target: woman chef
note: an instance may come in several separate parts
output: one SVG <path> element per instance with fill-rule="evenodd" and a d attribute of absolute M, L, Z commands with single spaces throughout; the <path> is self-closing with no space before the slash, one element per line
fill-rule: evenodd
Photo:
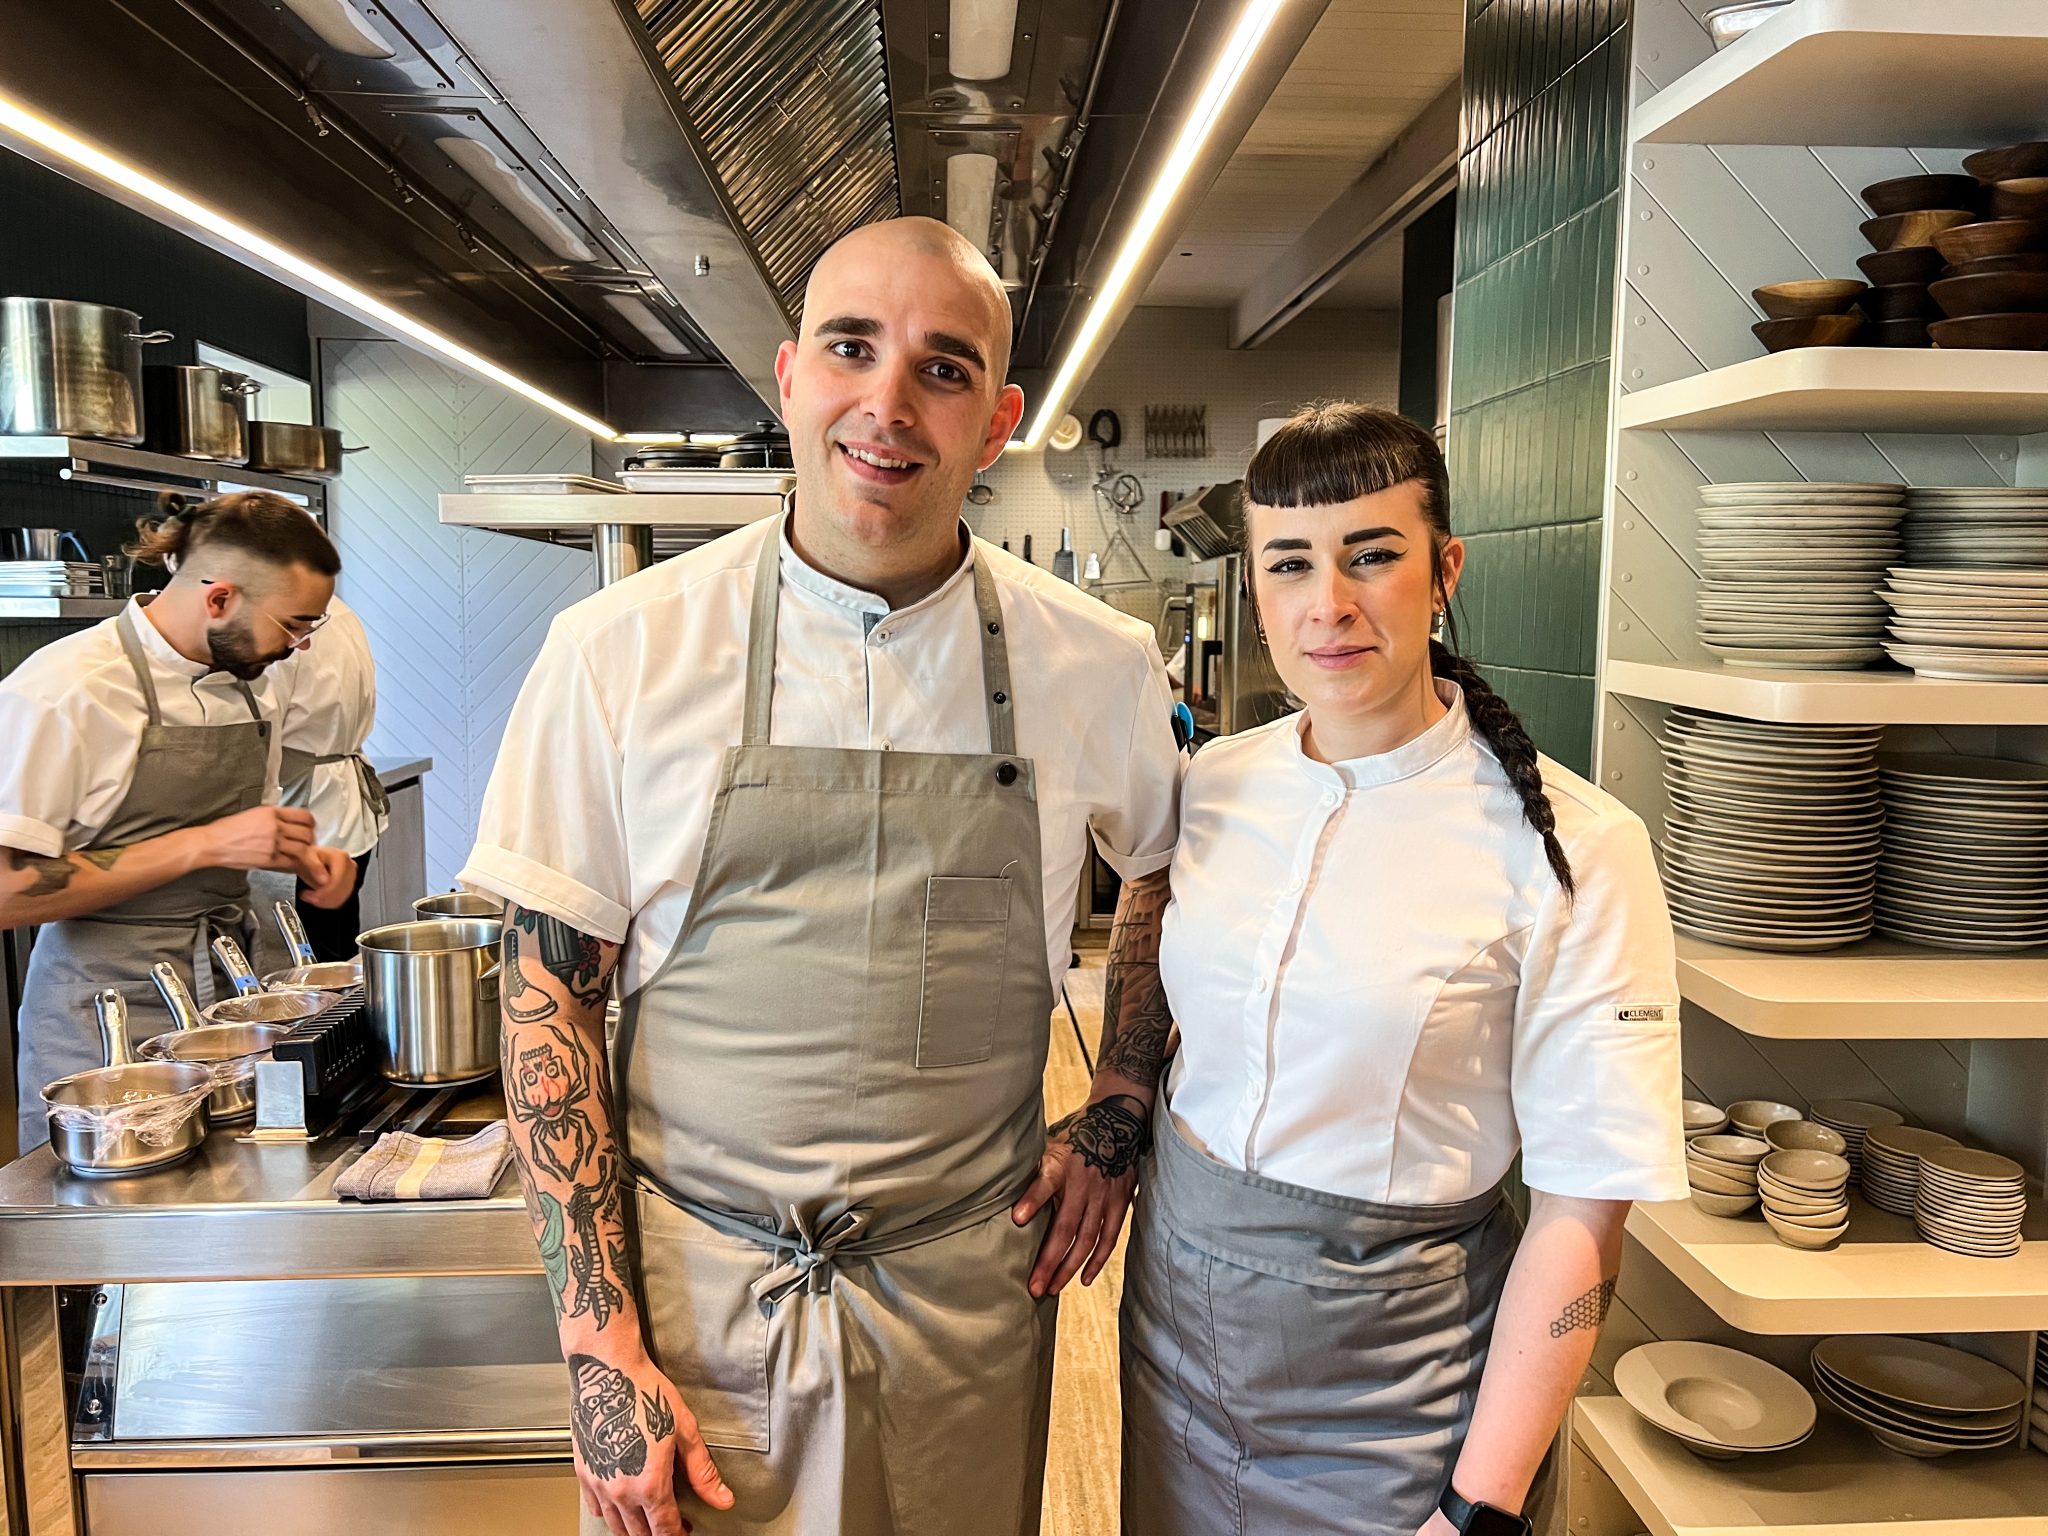
<path fill-rule="evenodd" d="M 1301 412 L 1256 452 L 1247 471 L 1246 559 L 1264 637 L 1301 713 L 1206 746 L 1187 776 L 1160 967 L 1181 1040 L 1135 1218 L 1123 1307 L 1124 1529 L 1139 1536 L 1288 1531 L 1407 1536 L 1526 1531 L 1521 1509 L 1586 1363 L 1611 1296 L 1628 1203 L 1684 1195 L 1674 945 L 1644 826 L 1612 798 L 1536 752 L 1510 708 L 1431 631 L 1445 616 L 1466 552 L 1449 531 L 1445 464 L 1429 432 L 1378 408 L 1330 404 Z M 1531 1201 L 1526 1235 L 1501 1190 L 1518 1148 Z"/>
<path fill-rule="evenodd" d="M 340 561 L 324 532 L 295 504 L 269 493 L 242 491 L 175 513 L 142 539 L 137 558 L 179 563 L 165 591 L 130 602 L 117 617 L 43 646 L 0 684 L 0 927 L 38 926 L 17 1018 L 17 1104 L 23 1152 L 48 1136 L 39 1092 L 48 1082 L 101 1061 L 91 997 L 109 984 L 123 990 L 135 1014 L 159 1006 L 148 975 L 155 962 L 170 961 L 203 1002 L 212 996 L 204 948 L 213 932 L 246 930 L 249 869 L 295 870 L 308 884 L 307 901 L 320 906 L 346 894 L 352 874 L 347 854 L 315 843 L 311 813 L 277 806 L 280 690 L 265 673 L 322 624 Z"/>

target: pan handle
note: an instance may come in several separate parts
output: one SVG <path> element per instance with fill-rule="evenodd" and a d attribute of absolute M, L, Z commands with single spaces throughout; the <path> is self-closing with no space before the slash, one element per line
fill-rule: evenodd
<path fill-rule="evenodd" d="M 204 1022 L 193 999 L 176 970 L 169 962 L 158 962 L 151 967 L 151 978 L 172 1016 L 174 1028 L 181 1030 L 197 1027 Z"/>
<path fill-rule="evenodd" d="M 164 343 L 174 339 L 174 333 L 166 330 L 153 330 L 155 331 L 127 333 L 123 339 L 143 345 L 155 345 Z"/>
<path fill-rule="evenodd" d="M 105 1061 L 108 1066 L 127 1065 L 133 1061 L 127 1033 L 127 1004 L 122 994 L 117 989 L 107 988 L 100 991 L 94 999 Z"/>
<path fill-rule="evenodd" d="M 339 452 L 343 454 L 350 454 L 358 452 L 367 451 L 371 445 L 364 444 L 339 447 Z"/>
<path fill-rule="evenodd" d="M 229 934 L 221 934 L 212 939 L 211 948 L 216 960 L 233 985 L 238 996 L 246 996 L 262 991 L 261 982 L 237 940 Z"/>
<path fill-rule="evenodd" d="M 281 935 L 290 952 L 294 967 L 315 964 L 316 957 L 300 915 L 291 901 L 281 899 L 274 903 L 274 917 Z"/>

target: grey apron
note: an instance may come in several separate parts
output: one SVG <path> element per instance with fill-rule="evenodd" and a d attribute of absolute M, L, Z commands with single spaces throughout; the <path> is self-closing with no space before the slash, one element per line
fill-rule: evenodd
<path fill-rule="evenodd" d="M 1436 1506 L 1471 1419 L 1498 1301 L 1519 1236 L 1519 1222 L 1498 1188 L 1458 1204 L 1404 1207 L 1348 1199 L 1230 1169 L 1195 1146 L 1163 1107 L 1133 1218 L 1120 1319 L 1124 1417 L 1122 1527 L 1127 1536 L 1264 1536 L 1268 1533 L 1414 1536 Z"/>
<path fill-rule="evenodd" d="M 154 962 L 169 961 L 202 1005 L 214 997 L 205 946 L 216 931 L 248 939 L 248 876 L 239 870 L 206 867 L 87 916 L 41 925 L 32 948 L 18 1018 L 19 1049 L 17 1071 L 20 1148 L 24 1153 L 48 1139 L 41 1088 L 58 1077 L 102 1063 L 92 996 L 111 984 L 126 996 L 135 1041 L 172 1027 L 148 974 Z M 248 684 L 238 683 L 250 720 L 203 726 L 166 726 L 131 606 L 116 621 L 122 645 L 140 687 L 148 713 L 127 795 L 84 851 L 123 847 L 261 805 L 268 781 L 271 723 L 263 718 Z"/>
<path fill-rule="evenodd" d="M 389 811 L 388 793 L 365 755 L 358 753 L 315 754 L 285 745 L 280 752 L 280 783 L 283 803 L 303 807 L 309 799 L 312 779 L 316 768 L 346 762 L 354 764 L 361 798 L 375 819 L 381 820 Z"/>
<path fill-rule="evenodd" d="M 974 564 L 991 751 L 986 756 L 777 746 L 770 743 L 781 533 L 763 545 L 751 614 L 742 744 L 726 752 L 687 916 L 674 948 L 650 982 L 626 1000 L 613 1053 L 622 1144 L 637 1184 L 638 1259 L 650 1353 L 683 1393 L 737 1501 L 729 1514 L 683 1499 L 699 1536 L 953 1536 L 1037 1531 L 1056 1306 L 1026 1291 L 1045 1216 L 1020 1230 L 1008 1215 L 1044 1148 L 1042 1084 L 1053 995 L 1047 969 L 1033 764 L 1017 756 L 1002 618 L 992 579 Z"/>

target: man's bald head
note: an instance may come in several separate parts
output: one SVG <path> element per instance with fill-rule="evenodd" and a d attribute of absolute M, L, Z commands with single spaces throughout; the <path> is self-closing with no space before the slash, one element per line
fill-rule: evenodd
<path fill-rule="evenodd" d="M 966 294 L 978 295 L 985 305 L 988 373 L 993 385 L 999 388 L 1006 376 L 1010 353 L 1012 318 L 1008 296 L 996 271 L 981 250 L 945 222 L 924 216 L 906 216 L 861 226 L 832 244 L 816 263 L 806 287 L 805 314 L 807 320 L 819 315 L 812 302 L 822 288 L 827 298 L 843 269 L 913 259 L 950 270 Z"/>

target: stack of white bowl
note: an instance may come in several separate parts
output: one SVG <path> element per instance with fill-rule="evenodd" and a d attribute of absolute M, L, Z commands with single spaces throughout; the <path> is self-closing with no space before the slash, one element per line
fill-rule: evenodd
<path fill-rule="evenodd" d="M 1917 487 L 1907 490 L 1904 538 L 1908 565 L 1944 568 L 2048 568 L 2048 488 L 1990 487 Z"/>
<path fill-rule="evenodd" d="M 1727 1113 L 1711 1103 L 1687 1099 L 1682 1101 L 1684 1136 L 1688 1142 L 1702 1135 L 1711 1134 L 1721 1131 L 1729 1125 Z"/>
<path fill-rule="evenodd" d="M 1973 681 L 2048 681 L 2048 568 L 1940 566 L 1914 564 L 1893 567 L 1880 593 L 1893 612 L 1884 649 L 1893 659 L 1917 673 L 1934 678 Z"/>
<path fill-rule="evenodd" d="M 1769 1128 L 1776 1124 L 1799 1121 L 1802 1117 L 1796 1106 L 1778 1101 L 1752 1099 L 1738 1101 L 1728 1106 L 1726 1111 L 1733 1133 L 1766 1140 Z"/>
<path fill-rule="evenodd" d="M 1979 951 L 2014 950 L 2048 942 L 2048 766 L 1994 759 L 1932 754 L 1885 754 L 1879 757 L 1880 786 L 1886 812 L 1877 884 L 1877 926 L 1887 934 L 1938 947 Z"/>
<path fill-rule="evenodd" d="M 1759 1201 L 1758 1165 L 1771 1150 L 1763 1140 L 1743 1135 L 1715 1133 L 1692 1138 L 1686 1145 L 1687 1174 L 1694 1205 L 1711 1215 L 1732 1216 L 1745 1213 Z"/>
<path fill-rule="evenodd" d="M 1865 1199 L 1873 1206 L 1897 1216 L 1912 1217 L 1920 1181 L 1920 1157 L 1925 1152 L 1960 1145 L 1953 1137 L 1918 1127 L 1902 1125 L 1873 1128 L 1862 1139 L 1860 1185 Z"/>
<path fill-rule="evenodd" d="M 1958 1146 L 1923 1151 L 1913 1214 L 1916 1227 L 1929 1242 L 1950 1251 L 1977 1257 L 2013 1257 L 2022 1247 L 2021 1229 L 2026 1207 L 2025 1174 L 2020 1164 L 1997 1154 Z"/>
<path fill-rule="evenodd" d="M 1770 1152 L 1758 1167 L 1758 1185 L 1764 1217 L 1780 1241 L 1797 1248 L 1818 1250 L 1838 1242 L 1849 1226 L 1847 1186 L 1852 1173 L 1846 1158 L 1818 1150 L 1784 1150 Z"/>
<path fill-rule="evenodd" d="M 1708 940 L 1758 949 L 1794 951 L 1832 948 L 1867 936 L 1871 928 L 1882 815 L 1875 755 L 1882 727 L 1859 725 L 1796 725 L 1742 720 L 1686 708 L 1671 709 L 1663 738 L 1667 803 L 1661 849 L 1670 910 L 1677 927 Z"/>
<path fill-rule="evenodd" d="M 1697 601 L 1700 642 L 1726 664 L 1802 670 L 1856 668 L 1881 658 L 1886 614 L 1874 591 L 1886 568 L 1899 562 L 1901 547 L 1898 525 L 1904 514 L 1904 487 L 1884 484 L 1792 481 L 1703 485 L 1697 535 L 1701 579 Z"/>
<path fill-rule="evenodd" d="M 1726 1346 L 1697 1341 L 1669 1340 L 1638 1345 L 1615 1362 L 1612 1379 L 1619 1396 L 1646 1422 L 1675 1438 L 1699 1455 L 1718 1460 L 1788 1449 L 1810 1437 L 1818 1417 L 1815 1400 L 1797 1380 L 1767 1362 Z"/>
<path fill-rule="evenodd" d="M 1814 1387 L 1821 1400 L 1871 1431 L 1883 1445 L 1908 1455 L 1929 1458 L 1964 1450 L 1992 1449 L 2015 1440 L 2030 1396 L 2026 1382 L 2011 1372 L 1966 1351 L 1920 1339 L 1878 1335 L 1856 1335 L 1822 1339 L 1810 1356 Z"/>
<path fill-rule="evenodd" d="M 1810 1105 L 1807 1118 L 1840 1134 L 1845 1142 L 1844 1155 L 1853 1169 L 1860 1169 L 1864 1139 L 1870 1131 L 1880 1127 L 1904 1125 L 1904 1116 L 1891 1108 L 1862 1101 L 1842 1100 L 1822 1100 Z"/>

